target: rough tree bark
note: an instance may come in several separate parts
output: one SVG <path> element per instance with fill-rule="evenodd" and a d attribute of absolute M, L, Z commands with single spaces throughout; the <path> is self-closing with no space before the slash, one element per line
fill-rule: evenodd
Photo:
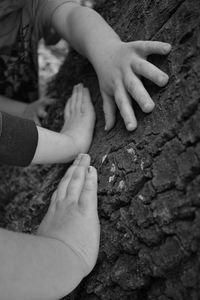
<path fill-rule="evenodd" d="M 199 103 L 200 75 L 200 0 L 170 0 L 166 1 L 134 0 L 102 1 L 99 11 L 114 28 L 124 41 L 143 39 L 161 40 L 172 43 L 173 47 L 171 54 L 166 58 L 156 56 L 149 59 L 171 76 L 167 88 L 161 89 L 145 80 L 145 85 L 156 103 L 156 107 L 152 114 L 145 115 L 134 105 L 137 112 L 138 128 L 133 134 L 126 131 L 120 116 L 114 129 L 108 133 L 104 132 L 104 119 L 102 111 L 102 103 L 95 74 L 88 62 L 72 51 L 49 90 L 61 100 L 50 112 L 46 125 L 57 130 L 61 125 L 63 104 L 71 93 L 73 85 L 81 81 L 90 88 L 94 102 L 97 116 L 97 122 L 94 139 L 90 152 L 93 165 L 98 169 L 99 179 L 99 214 L 101 222 L 101 243 L 98 261 L 94 270 L 82 283 L 74 293 L 64 299 L 92 300 L 125 299 L 137 300 L 154 299 L 163 300 L 200 299 L 200 137 L 200 107 Z M 0 225 L 9 229 L 30 232 L 34 231 L 48 207 L 50 196 L 65 170 L 66 166 L 52 166 L 30 167 L 25 169 L 1 167 L 0 198 Z"/>

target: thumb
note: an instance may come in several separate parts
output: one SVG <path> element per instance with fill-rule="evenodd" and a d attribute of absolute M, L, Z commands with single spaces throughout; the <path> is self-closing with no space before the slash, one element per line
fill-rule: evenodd
<path fill-rule="evenodd" d="M 103 100 L 103 108 L 105 119 L 105 130 L 108 131 L 113 127 L 115 123 L 116 105 L 114 101 L 114 98 L 105 93 L 106 92 L 101 91 L 101 93 Z"/>

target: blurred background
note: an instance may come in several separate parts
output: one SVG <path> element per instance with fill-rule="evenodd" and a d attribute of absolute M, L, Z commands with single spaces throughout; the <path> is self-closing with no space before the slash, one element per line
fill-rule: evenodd
<path fill-rule="evenodd" d="M 38 48 L 39 70 L 40 93 L 41 96 L 45 94 L 46 92 L 46 88 L 47 84 L 56 73 L 57 73 L 67 54 L 69 49 L 68 45 L 64 40 L 60 40 L 58 43 L 53 46 L 48 46 L 48 41 L 44 41 L 44 39 L 42 39 L 39 44 Z M 96 4 L 95 3 L 101 1 L 99 0 L 75 0 L 83 6 L 92 7 Z"/>

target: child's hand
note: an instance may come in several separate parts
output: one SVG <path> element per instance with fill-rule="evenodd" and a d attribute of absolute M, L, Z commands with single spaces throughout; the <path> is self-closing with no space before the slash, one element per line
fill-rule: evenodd
<path fill-rule="evenodd" d="M 34 102 L 27 105 L 26 109 L 25 109 L 23 114 L 23 118 L 34 120 L 37 125 L 41 126 L 40 119 L 42 119 L 46 117 L 47 115 L 46 108 L 54 103 L 55 103 L 56 100 L 45 96 Z"/>
<path fill-rule="evenodd" d="M 38 231 L 38 235 L 49 237 L 60 241 L 68 247 L 72 249 L 80 262 L 80 266 L 85 276 L 92 270 L 96 262 L 99 247 L 100 229 L 99 221 L 97 211 L 97 177 L 96 168 L 90 167 L 90 155 L 82 154 L 75 160 L 73 164 L 68 170 L 62 179 L 52 197 L 51 203 L 47 213 L 39 227 Z"/>
<path fill-rule="evenodd" d="M 119 41 L 111 41 L 107 47 L 103 57 L 101 57 L 101 63 L 95 66 L 99 80 L 101 93 L 103 100 L 103 108 L 105 116 L 105 129 L 109 130 L 114 126 L 115 120 L 116 104 L 119 109 L 122 117 L 128 130 L 134 130 L 137 126 L 137 122 L 131 103 L 132 97 L 136 101 L 144 112 L 148 113 L 152 111 L 155 105 L 153 101 L 140 80 L 140 75 L 152 81 L 156 84 L 161 87 L 166 85 L 168 81 L 168 75 L 146 60 L 148 55 L 153 54 L 166 55 L 170 52 L 171 48 L 170 44 L 156 41 L 139 41 L 127 43 Z"/>
<path fill-rule="evenodd" d="M 82 153 L 87 153 L 90 147 L 92 140 L 95 122 L 95 113 L 89 91 L 87 88 L 84 88 L 83 84 L 80 83 L 73 88 L 72 94 L 70 98 L 67 102 L 64 111 L 64 124 L 61 130 L 61 133 L 72 138 L 72 143 L 75 147 L 75 154 Z"/>

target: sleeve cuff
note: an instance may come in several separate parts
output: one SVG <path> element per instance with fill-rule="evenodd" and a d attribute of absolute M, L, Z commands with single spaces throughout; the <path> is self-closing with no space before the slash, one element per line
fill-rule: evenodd
<path fill-rule="evenodd" d="M 18 166 L 22 166 L 24 167 L 30 164 L 34 156 L 37 147 L 38 141 L 38 133 L 36 125 L 33 121 L 17 117 L 12 116 L 5 113 L 0 113 L 0 163 L 5 164 Z"/>

